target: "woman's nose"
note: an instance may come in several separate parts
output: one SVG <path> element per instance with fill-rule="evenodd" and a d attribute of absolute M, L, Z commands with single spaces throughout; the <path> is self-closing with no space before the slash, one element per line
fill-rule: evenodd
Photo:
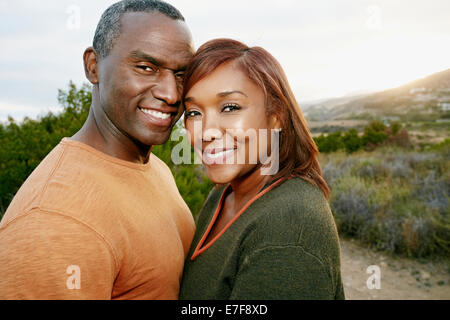
<path fill-rule="evenodd" d="M 223 128 L 221 128 L 219 118 L 214 115 L 207 115 L 209 116 L 204 116 L 202 123 L 202 140 L 205 141 L 210 141 L 218 139 L 221 139 L 223 136 Z"/>

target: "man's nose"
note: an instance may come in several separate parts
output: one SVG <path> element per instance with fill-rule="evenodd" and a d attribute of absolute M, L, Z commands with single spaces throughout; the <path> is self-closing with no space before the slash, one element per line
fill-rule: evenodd
<path fill-rule="evenodd" d="M 167 71 L 160 74 L 158 78 L 158 82 L 155 87 L 153 87 L 152 93 L 155 98 L 165 101 L 169 105 L 176 105 L 180 101 L 181 95 L 181 86 L 177 82 L 175 76 L 172 71 Z"/>

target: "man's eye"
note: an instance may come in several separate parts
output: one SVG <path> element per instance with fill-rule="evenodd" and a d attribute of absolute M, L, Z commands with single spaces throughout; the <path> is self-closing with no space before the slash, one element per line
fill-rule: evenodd
<path fill-rule="evenodd" d="M 177 72 L 179 73 L 175 73 L 175 77 L 180 80 L 182 80 L 180 81 L 184 80 L 185 73 L 183 72 Z"/>
<path fill-rule="evenodd" d="M 150 66 L 146 65 L 139 65 L 136 67 L 146 72 L 155 72 L 158 70 L 156 70 Z"/>
<path fill-rule="evenodd" d="M 201 112 L 195 111 L 186 111 L 185 114 L 185 118 L 189 118 L 194 117 L 202 114 L 199 113 Z"/>
<path fill-rule="evenodd" d="M 233 103 L 234 104 L 227 104 L 223 107 L 222 112 L 230 112 L 234 110 L 239 110 L 242 108 L 238 105 Z"/>

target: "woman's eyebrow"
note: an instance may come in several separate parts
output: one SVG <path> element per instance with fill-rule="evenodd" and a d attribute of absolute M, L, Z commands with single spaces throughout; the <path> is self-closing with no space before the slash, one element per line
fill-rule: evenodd
<path fill-rule="evenodd" d="M 184 102 L 195 102 L 195 101 L 194 97 L 186 97 L 184 100 Z"/>
<path fill-rule="evenodd" d="M 237 90 L 233 90 L 231 91 L 227 91 L 221 92 L 216 95 L 217 97 L 222 98 L 228 96 L 232 94 L 240 94 L 248 98 L 248 97 L 244 92 Z M 194 97 L 187 97 L 183 100 L 186 102 L 195 102 L 195 101 Z"/>
<path fill-rule="evenodd" d="M 244 93 L 242 91 L 236 90 L 232 90 L 234 91 L 228 91 L 222 92 L 217 94 L 217 96 L 222 98 L 232 94 L 237 94 L 235 93 L 243 95 L 248 98 L 248 96 Z"/>

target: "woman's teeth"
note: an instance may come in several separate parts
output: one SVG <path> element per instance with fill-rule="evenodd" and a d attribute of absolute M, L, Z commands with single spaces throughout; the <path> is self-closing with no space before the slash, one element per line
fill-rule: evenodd
<path fill-rule="evenodd" d="M 163 120 L 167 119 L 171 117 L 171 114 L 169 113 L 158 112 L 158 111 L 148 109 L 140 108 L 141 111 L 147 114 L 151 115 L 155 117 Z"/>
<path fill-rule="evenodd" d="M 225 150 L 220 152 L 214 153 L 205 152 L 205 154 L 208 158 L 215 159 L 221 158 L 225 156 L 234 152 L 234 149 L 228 149 L 230 150 Z"/>

